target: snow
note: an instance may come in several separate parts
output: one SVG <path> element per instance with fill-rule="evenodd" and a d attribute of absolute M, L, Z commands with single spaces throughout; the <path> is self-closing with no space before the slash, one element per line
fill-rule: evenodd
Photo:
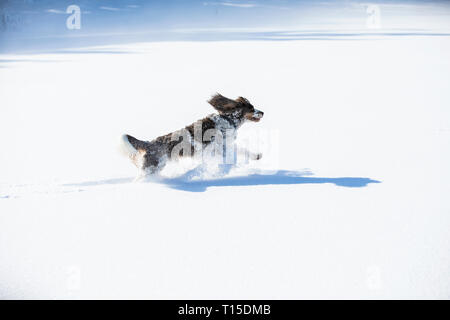
<path fill-rule="evenodd" d="M 358 298 L 450 298 L 450 202 L 448 195 L 450 176 L 450 90 L 450 43 L 448 37 L 414 37 L 343 40 L 260 41 L 140 43 L 57 53 L 0 56 L 0 298 L 170 298 L 199 299 Z M 214 111 L 205 101 L 216 91 L 230 97 L 244 96 L 265 114 L 260 123 L 246 124 L 237 134 L 253 142 L 252 134 L 260 129 L 264 153 L 261 163 L 250 160 L 248 164 L 218 172 L 182 163 L 171 163 L 160 180 L 133 182 L 137 174 L 134 165 L 117 151 L 119 137 L 125 133 L 147 140 L 177 130 Z"/>

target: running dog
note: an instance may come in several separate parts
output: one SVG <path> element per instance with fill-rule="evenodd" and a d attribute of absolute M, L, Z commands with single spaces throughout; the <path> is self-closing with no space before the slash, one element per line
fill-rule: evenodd
<path fill-rule="evenodd" d="M 235 140 L 238 128 L 244 123 L 248 121 L 257 122 L 263 117 L 263 112 L 254 108 L 254 107 L 246 98 L 240 97 L 234 100 L 225 97 L 219 94 L 215 94 L 208 102 L 217 112 L 210 115 L 187 126 L 183 129 L 158 137 L 151 141 L 142 141 L 126 134 L 121 136 L 121 149 L 144 174 L 156 174 L 160 172 L 165 165 L 167 161 L 174 158 L 192 156 L 199 148 L 203 149 L 215 141 L 223 141 L 224 138 Z M 260 154 L 250 154 L 250 158 L 254 160 L 258 160 L 263 156 Z"/>

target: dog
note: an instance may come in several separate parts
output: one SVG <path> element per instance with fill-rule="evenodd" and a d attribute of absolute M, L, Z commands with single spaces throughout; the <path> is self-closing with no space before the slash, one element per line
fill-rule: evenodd
<path fill-rule="evenodd" d="M 246 98 L 240 97 L 234 100 L 225 97 L 220 94 L 215 94 L 208 102 L 217 112 L 210 115 L 187 126 L 183 129 L 158 137 L 151 141 L 143 141 L 124 133 L 121 137 L 121 149 L 144 175 L 159 173 L 168 161 L 175 158 L 193 156 L 197 150 L 203 150 L 209 145 L 215 142 L 219 146 L 223 146 L 223 141 L 226 137 L 227 143 L 236 139 L 237 129 L 243 125 L 246 121 L 259 122 L 265 113 L 256 109 Z M 263 156 L 260 154 L 253 154 L 245 150 L 239 149 L 239 153 L 246 152 L 254 160 L 258 160 Z"/>

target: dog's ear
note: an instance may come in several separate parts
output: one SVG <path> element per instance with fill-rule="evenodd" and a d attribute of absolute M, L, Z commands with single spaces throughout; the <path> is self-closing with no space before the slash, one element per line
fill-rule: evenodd
<path fill-rule="evenodd" d="M 234 100 L 225 97 L 217 93 L 207 102 L 210 104 L 220 113 L 229 113 L 233 111 L 238 105 L 238 102 Z"/>
<path fill-rule="evenodd" d="M 246 104 L 250 104 L 250 101 L 249 103 L 248 99 L 245 98 L 241 96 L 237 98 L 236 101 L 236 102 Z"/>

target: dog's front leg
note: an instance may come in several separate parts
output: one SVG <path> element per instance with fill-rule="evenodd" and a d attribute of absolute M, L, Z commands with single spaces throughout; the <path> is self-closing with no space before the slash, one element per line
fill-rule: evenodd
<path fill-rule="evenodd" d="M 247 149 L 242 147 L 238 147 L 237 149 L 238 155 L 242 155 L 249 159 L 254 160 L 260 160 L 262 157 L 262 153 L 256 153 L 252 152 Z"/>

